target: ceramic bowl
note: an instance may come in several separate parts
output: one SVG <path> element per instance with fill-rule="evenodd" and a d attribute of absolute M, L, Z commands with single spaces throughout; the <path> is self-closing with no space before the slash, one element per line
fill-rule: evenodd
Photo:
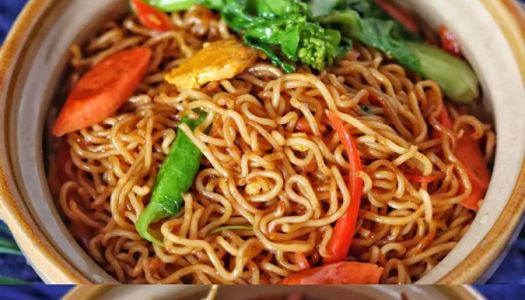
<path fill-rule="evenodd" d="M 430 300 L 486 300 L 483 296 L 473 288 L 466 286 L 413 286 L 302 286 L 275 286 L 271 289 L 261 286 L 252 287 L 244 286 L 222 286 L 218 288 L 217 300 L 242 300 L 258 298 L 271 299 L 280 299 L 284 296 L 299 292 L 311 299 L 344 299 L 377 300 L 421 299 Z M 207 286 L 151 286 L 137 285 L 135 286 L 102 286 L 78 287 L 70 291 L 62 300 L 91 300 L 134 299 L 149 299 L 192 300 L 203 299 L 211 288 Z"/>
<path fill-rule="evenodd" d="M 84 41 L 106 21 L 119 16 L 128 9 L 127 0 L 31 0 L 21 14 L 4 44 L 0 56 L 0 217 L 7 222 L 22 250 L 45 281 L 55 283 L 108 283 L 116 281 L 98 266 L 76 243 L 59 217 L 45 177 L 43 142 L 46 116 L 68 60 L 68 48 L 72 43 Z M 507 249 L 519 231 L 525 206 L 525 168 L 524 164 L 525 146 L 525 18 L 517 4 L 510 0 L 405 0 L 399 2 L 425 19 L 434 27 L 444 24 L 458 37 L 465 54 L 479 77 L 484 91 L 483 101 L 486 108 L 492 113 L 498 137 L 495 165 L 491 183 L 483 205 L 469 230 L 447 257 L 417 283 L 471 283 L 485 281 L 498 266 Z"/>

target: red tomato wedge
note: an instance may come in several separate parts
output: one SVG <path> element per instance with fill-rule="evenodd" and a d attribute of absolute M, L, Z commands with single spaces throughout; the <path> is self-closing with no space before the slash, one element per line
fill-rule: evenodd
<path fill-rule="evenodd" d="M 282 284 L 287 285 L 296 285 L 300 284 L 305 285 L 344 284 L 378 284 L 380 280 L 383 270 L 383 268 L 375 264 L 356 262 L 340 262 L 338 263 L 330 264 L 310 269 L 300 271 L 289 276 L 282 281 Z"/>
<path fill-rule="evenodd" d="M 442 48 L 448 52 L 458 57 L 462 56 L 461 48 L 455 36 L 450 32 L 446 26 L 442 25 L 441 25 L 439 29 L 439 34 L 441 42 Z"/>
<path fill-rule="evenodd" d="M 144 2 L 140 0 L 131 0 L 130 2 L 131 6 L 137 15 L 141 23 L 147 28 L 161 32 L 167 31 L 172 28 L 172 23 L 169 16 Z"/>
<path fill-rule="evenodd" d="M 85 128 L 102 121 L 114 113 L 131 97 L 141 81 L 147 70 L 151 56 L 151 50 L 148 48 L 132 48 L 134 49 L 118 52 L 110 56 L 95 66 L 78 81 L 72 89 L 53 127 L 52 134 L 56 137 Z"/>
<path fill-rule="evenodd" d="M 389 0 L 373 0 L 379 6 L 389 15 L 394 19 L 400 23 L 407 29 L 412 32 L 417 33 L 419 32 L 419 28 L 415 20 L 406 12 L 399 7 L 394 4 Z"/>

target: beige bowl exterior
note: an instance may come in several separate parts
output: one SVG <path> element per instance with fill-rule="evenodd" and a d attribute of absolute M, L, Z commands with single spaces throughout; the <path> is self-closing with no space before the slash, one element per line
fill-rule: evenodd
<path fill-rule="evenodd" d="M 409 299 L 442 300 L 483 300 L 487 299 L 474 289 L 468 286 L 457 285 L 451 286 L 408 286 L 380 285 L 372 286 L 346 286 L 275 286 L 270 289 L 264 286 L 220 286 L 218 295 L 218 299 L 239 300 L 252 299 L 256 297 L 267 297 L 280 296 L 300 292 L 314 299 L 346 299 L 373 300 L 399 300 L 402 293 Z M 100 286 L 86 286 L 74 288 L 64 296 L 63 300 L 92 300 L 135 299 L 164 299 L 179 300 L 202 299 L 211 287 L 202 285 L 190 286 L 173 285 L 155 286 L 151 285 L 147 286 L 142 285 L 128 286 Z"/>
<path fill-rule="evenodd" d="M 0 216 L 8 224 L 21 248 L 45 281 L 52 283 L 115 283 L 114 279 L 101 269 L 75 242 L 59 218 L 45 178 L 42 147 L 45 116 L 66 62 L 67 44 L 83 40 L 105 20 L 121 12 L 126 6 L 126 0 L 31 0 L 18 19 L 0 52 Z M 511 0 L 403 0 L 402 4 L 416 11 L 434 26 L 445 24 L 458 36 L 465 53 L 481 80 L 484 91 L 484 104 L 493 111 L 499 140 L 493 177 L 484 204 L 470 229 L 454 250 L 418 283 L 472 283 L 486 280 L 496 268 L 521 225 L 525 208 L 525 119 L 525 18 L 517 4 Z"/>

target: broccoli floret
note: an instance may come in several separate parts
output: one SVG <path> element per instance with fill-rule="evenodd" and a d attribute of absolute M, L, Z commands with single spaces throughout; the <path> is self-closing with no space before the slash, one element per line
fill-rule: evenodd
<path fill-rule="evenodd" d="M 338 54 L 337 48 L 341 41 L 340 33 L 338 31 L 326 30 L 314 24 L 312 24 L 303 29 L 301 36 L 298 53 L 298 58 L 301 63 L 311 66 L 317 70 L 323 70 L 326 65 L 331 65 Z"/>
<path fill-rule="evenodd" d="M 296 68 L 296 63 L 302 63 L 308 65 L 317 70 L 321 70 L 326 66 L 332 64 L 336 57 L 349 47 L 349 42 L 341 42 L 341 34 L 337 31 L 323 28 L 313 18 L 306 2 L 299 0 L 198 0 L 203 4 L 210 8 L 218 10 L 229 27 L 242 34 L 245 43 L 264 52 L 273 63 L 281 67 L 287 72 L 293 72 Z"/>

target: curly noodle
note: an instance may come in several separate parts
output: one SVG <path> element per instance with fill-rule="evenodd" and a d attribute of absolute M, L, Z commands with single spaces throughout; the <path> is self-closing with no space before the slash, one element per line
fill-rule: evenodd
<path fill-rule="evenodd" d="M 451 107 L 454 123 L 453 130 L 444 129 L 435 118 L 445 104 L 439 86 L 434 82 L 414 77 L 376 50 L 357 45 L 353 51 L 331 68 L 316 75 L 304 68 L 290 75 L 262 60 L 234 79 L 211 83 L 199 90 L 179 92 L 163 80 L 163 74 L 192 55 L 207 42 L 233 37 L 219 17 L 196 5 L 188 12 L 171 14 L 176 29 L 158 34 L 143 27 L 131 16 L 118 23 L 112 22 L 83 48 L 72 46 L 72 83 L 99 61 L 116 51 L 137 46 L 150 47 L 154 53 L 149 71 L 137 92 L 119 112 L 101 123 L 67 135 L 70 157 L 63 166 L 68 179 L 56 189 L 59 206 L 74 235 L 94 260 L 121 282 L 140 283 L 225 283 L 248 284 L 277 283 L 302 267 L 293 254 L 302 252 L 313 266 L 320 263 L 327 254 L 326 246 L 332 235 L 334 224 L 345 212 L 352 200 L 346 182 L 349 163 L 338 136 L 331 128 L 323 112 L 328 108 L 338 115 L 356 139 L 364 169 L 359 175 L 364 181 L 363 196 L 356 232 L 348 258 L 383 266 L 383 283 L 412 283 L 433 268 L 451 250 L 466 231 L 476 214 L 458 204 L 471 193 L 472 184 L 453 152 L 458 136 L 471 132 L 474 138 L 485 140 L 486 160 L 493 158 L 495 135 L 490 126 L 469 115 L 460 115 Z M 205 155 L 191 192 L 184 195 L 184 207 L 182 213 L 157 223 L 165 246 L 155 246 L 140 237 L 135 230 L 135 221 L 148 203 L 156 175 L 174 140 L 178 126 Z M 181 116 L 197 108 L 209 112 L 205 123 L 194 131 L 179 122 Z M 406 178 L 408 172 L 439 175 L 439 180 L 431 183 L 414 183 Z M 216 230 L 231 225 L 244 226 L 239 230 Z M 434 139 L 431 131 L 442 132 Z"/>

